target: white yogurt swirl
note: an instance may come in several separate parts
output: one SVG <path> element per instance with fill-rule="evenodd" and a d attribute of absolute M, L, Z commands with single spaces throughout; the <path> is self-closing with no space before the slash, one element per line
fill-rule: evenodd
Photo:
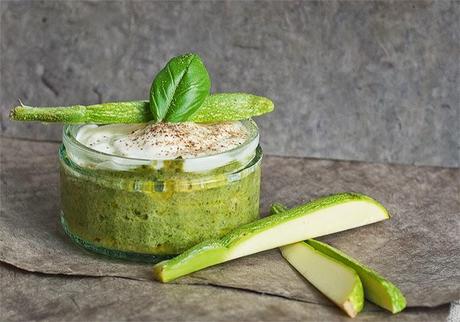
<path fill-rule="evenodd" d="M 246 143 L 251 134 L 247 127 L 241 121 L 210 124 L 200 124 L 191 122 L 173 123 L 128 124 L 94 125 L 86 125 L 81 127 L 76 134 L 77 141 L 94 150 L 108 154 L 128 158 L 138 159 L 149 160 L 160 160 L 157 166 L 161 168 L 161 160 L 171 160 L 179 158 L 184 159 L 184 171 L 207 171 L 225 165 L 235 160 L 244 161 L 253 155 L 258 143 L 258 136 L 252 141 L 243 150 L 233 154 L 230 151 Z M 132 162 L 125 158 L 123 166 L 133 165 L 139 166 L 139 160 Z M 119 168 L 120 164 L 110 164 L 109 168 Z"/>

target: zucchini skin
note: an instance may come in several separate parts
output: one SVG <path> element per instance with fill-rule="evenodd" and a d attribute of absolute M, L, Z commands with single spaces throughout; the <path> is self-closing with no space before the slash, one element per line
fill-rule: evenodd
<path fill-rule="evenodd" d="M 141 123 L 150 121 L 152 117 L 149 107 L 148 101 L 129 101 L 127 102 L 112 102 L 85 106 L 83 105 L 77 105 L 65 107 L 38 107 L 18 106 L 13 108 L 10 113 L 10 119 L 20 121 L 34 121 L 55 123 L 78 124 L 94 123 L 99 124 L 124 123 Z"/>
<path fill-rule="evenodd" d="M 18 121 L 33 121 L 55 123 L 78 124 L 102 124 L 125 123 L 144 123 L 154 120 L 153 115 L 151 111 L 149 101 L 143 100 L 137 101 L 111 102 L 85 106 L 86 105 L 76 105 L 65 107 L 31 107 L 22 105 L 13 108 L 10 113 L 10 119 Z M 188 120 L 197 123 L 206 123 L 241 120 L 264 114 L 272 111 L 274 107 L 272 101 L 267 98 L 243 93 L 221 93 L 211 95 L 207 97 L 202 105 Z"/>

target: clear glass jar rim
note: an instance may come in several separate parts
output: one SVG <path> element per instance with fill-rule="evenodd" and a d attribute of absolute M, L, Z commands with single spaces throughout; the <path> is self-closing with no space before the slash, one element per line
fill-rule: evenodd
<path fill-rule="evenodd" d="M 86 180 L 94 180 L 103 186 L 124 190 L 132 191 L 171 192 L 169 191 L 182 192 L 188 192 L 198 190 L 215 188 L 233 182 L 238 181 L 251 174 L 259 168 L 263 155 L 260 145 L 256 147 L 255 154 L 251 160 L 241 168 L 233 169 L 224 173 L 217 174 L 203 174 L 197 177 L 183 177 L 174 173 L 170 176 L 159 178 L 147 176 L 135 177 L 118 177 L 115 184 L 112 176 L 106 172 L 95 172 L 97 169 L 85 167 L 77 164 L 69 158 L 64 143 L 59 147 L 59 157 L 63 168 L 77 176 Z M 157 186 L 161 186 L 161 191 L 157 190 Z"/>
<path fill-rule="evenodd" d="M 78 131 L 83 125 L 64 125 L 63 130 L 63 143 L 66 148 L 76 149 L 80 152 L 89 154 L 96 157 L 99 156 L 105 158 L 110 158 L 135 162 L 149 162 L 162 161 L 175 162 L 173 161 L 182 162 L 185 160 L 192 160 L 196 162 L 204 161 L 208 158 L 230 154 L 238 154 L 238 152 L 245 150 L 249 145 L 254 144 L 255 148 L 258 146 L 259 136 L 258 128 L 255 122 L 251 119 L 239 121 L 249 130 L 250 135 L 244 143 L 232 149 L 227 150 L 223 152 L 210 154 L 208 155 L 191 158 L 181 159 L 147 159 L 133 158 L 106 153 L 95 150 L 83 144 L 76 139 L 76 135 Z"/>

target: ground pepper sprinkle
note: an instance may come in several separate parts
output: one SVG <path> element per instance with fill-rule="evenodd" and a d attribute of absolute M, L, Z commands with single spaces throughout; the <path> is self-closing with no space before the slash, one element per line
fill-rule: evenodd
<path fill-rule="evenodd" d="M 180 158 L 184 159 L 225 152 L 234 148 L 244 143 L 248 138 L 249 134 L 246 128 L 239 122 L 228 122 L 212 124 L 200 124 L 191 122 L 171 123 L 165 123 L 161 122 L 148 124 L 144 127 L 138 129 L 114 141 L 113 145 L 120 154 L 132 157 L 171 159 Z"/>

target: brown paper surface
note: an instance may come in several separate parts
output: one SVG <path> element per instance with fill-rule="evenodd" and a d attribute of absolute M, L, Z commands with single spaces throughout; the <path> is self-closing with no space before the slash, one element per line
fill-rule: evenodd
<path fill-rule="evenodd" d="M 460 282 L 460 235 L 459 230 L 460 206 L 458 184 L 460 178 L 459 169 L 374 164 L 355 162 L 273 157 L 266 156 L 263 162 L 262 195 L 261 205 L 263 215 L 267 214 L 271 202 L 283 202 L 290 207 L 320 196 L 341 191 L 355 191 L 368 194 L 383 203 L 390 211 L 392 218 L 387 221 L 321 238 L 378 271 L 401 288 L 407 299 L 409 306 L 436 306 L 450 302 L 459 298 Z M 164 288 L 151 280 L 151 265 L 132 263 L 114 260 L 92 254 L 77 247 L 65 236 L 59 223 L 57 143 L 40 143 L 2 138 L 2 148 L 0 240 L 0 260 L 27 271 L 64 275 L 122 277 L 138 281 L 128 281 L 123 278 L 123 283 L 136 283 L 148 281 L 146 288 Z M 281 257 L 278 250 L 272 250 L 209 268 L 178 280 L 176 284 L 192 284 L 196 287 L 242 290 L 272 297 L 288 299 L 303 303 L 331 305 L 328 301 L 291 268 Z M 175 286 L 167 286 L 172 290 Z"/>

